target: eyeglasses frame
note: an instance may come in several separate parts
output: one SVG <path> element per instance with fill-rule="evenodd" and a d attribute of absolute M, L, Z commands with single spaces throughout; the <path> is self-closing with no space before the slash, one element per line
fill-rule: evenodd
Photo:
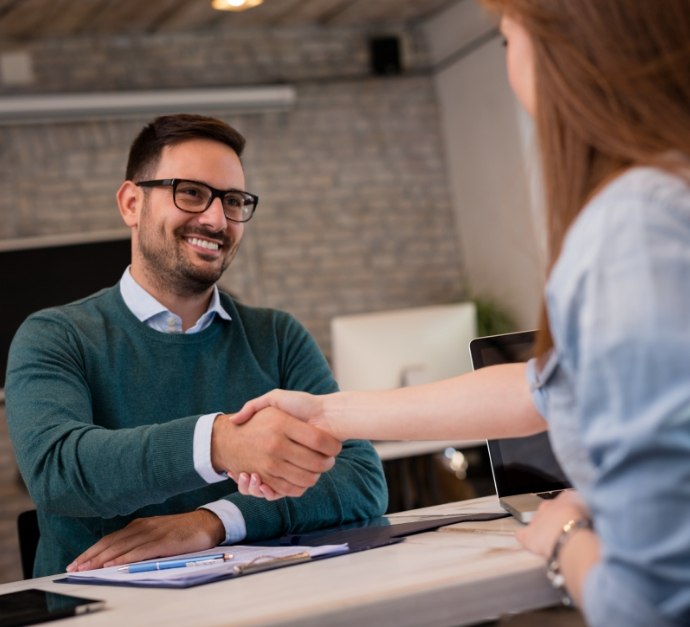
<path fill-rule="evenodd" d="M 223 206 L 222 200 L 225 195 L 233 192 L 248 196 L 253 200 L 253 208 L 248 218 L 244 220 L 238 220 L 229 216 L 223 211 L 225 218 L 230 221 L 237 223 L 247 223 L 253 216 L 259 201 L 259 197 L 247 191 L 234 189 L 222 190 L 216 188 L 204 182 L 191 179 L 173 178 L 158 179 L 134 182 L 136 186 L 147 188 L 164 187 L 171 187 L 174 205 L 181 211 L 191 214 L 200 214 L 206 212 L 216 198 L 221 198 L 221 206 Z M 192 211 L 179 207 L 175 199 L 177 186 L 181 183 L 185 182 L 203 186 L 207 188 L 211 191 L 211 195 L 205 208 L 200 211 Z"/>

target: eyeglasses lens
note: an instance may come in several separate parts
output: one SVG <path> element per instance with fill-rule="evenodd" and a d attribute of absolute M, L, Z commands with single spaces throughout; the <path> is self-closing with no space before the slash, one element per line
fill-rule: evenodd
<path fill-rule="evenodd" d="M 203 212 L 209 207 L 213 193 L 211 189 L 205 185 L 189 181 L 180 181 L 174 189 L 174 202 L 180 209 L 190 212 Z M 228 192 L 221 196 L 224 213 L 228 219 L 239 222 L 246 221 L 251 217 L 254 209 L 254 201 L 252 197 L 238 192 Z"/>

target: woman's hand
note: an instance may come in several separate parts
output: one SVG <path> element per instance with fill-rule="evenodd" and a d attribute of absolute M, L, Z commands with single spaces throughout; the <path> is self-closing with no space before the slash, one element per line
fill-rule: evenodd
<path fill-rule="evenodd" d="M 329 428 L 325 416 L 324 397 L 301 392 L 276 389 L 248 402 L 230 418 L 236 424 L 243 424 L 253 417 L 256 413 L 268 407 L 273 407 L 322 429 L 332 432 Z"/>
<path fill-rule="evenodd" d="M 539 508 L 530 524 L 526 527 L 519 530 L 516 535 L 519 541 L 530 551 L 546 558 L 550 556 L 553 548 L 565 524 L 571 520 L 590 517 L 589 511 L 579 494 L 573 490 L 566 490 L 553 500 L 545 500 Z"/>
<path fill-rule="evenodd" d="M 548 560 L 551 556 L 555 545 L 563 531 L 564 525 L 570 521 L 590 518 L 590 514 L 586 505 L 577 492 L 568 490 L 564 492 L 552 501 L 545 501 L 540 507 L 531 523 L 517 533 L 518 540 L 529 550 Z M 559 569 L 565 580 L 565 584 L 570 596 L 577 606 L 581 606 L 584 583 L 591 568 L 599 561 L 600 543 L 595 531 L 589 528 L 581 528 L 568 538 L 560 548 L 558 558 Z"/>
<path fill-rule="evenodd" d="M 229 473 L 232 479 L 236 481 L 239 492 L 244 495 L 253 496 L 257 498 L 263 498 L 269 501 L 277 500 L 287 495 L 279 493 L 263 482 L 260 476 L 256 473 L 251 473 L 241 472 L 238 477 Z"/>

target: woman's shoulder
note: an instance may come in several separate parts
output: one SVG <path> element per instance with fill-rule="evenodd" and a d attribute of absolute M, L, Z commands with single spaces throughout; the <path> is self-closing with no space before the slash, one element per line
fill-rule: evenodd
<path fill-rule="evenodd" d="M 676 236 L 690 237 L 690 181 L 677 174 L 654 167 L 635 167 L 627 170 L 611 181 L 598 192 L 584 208 L 569 230 L 564 245 L 564 251 L 600 248 L 604 251 L 624 250 L 648 241 L 651 233 L 668 233 L 668 227 L 676 231 Z"/>
<path fill-rule="evenodd" d="M 654 167 L 634 167 L 624 172 L 601 189 L 582 210 L 569 229 L 549 280 L 551 288 L 569 286 L 574 289 L 593 272 L 618 272 L 622 269 L 632 271 L 648 257 L 666 253 L 670 248 L 686 250 L 690 241 L 690 184 L 679 176 Z"/>
<path fill-rule="evenodd" d="M 644 207 L 653 204 L 663 205 L 674 204 L 686 206 L 690 204 L 690 166 L 684 171 L 676 172 L 651 166 L 636 166 L 626 170 L 611 181 L 597 194 L 592 199 L 585 208 L 585 213 L 592 207 L 620 204 L 624 203 L 628 206 Z"/>

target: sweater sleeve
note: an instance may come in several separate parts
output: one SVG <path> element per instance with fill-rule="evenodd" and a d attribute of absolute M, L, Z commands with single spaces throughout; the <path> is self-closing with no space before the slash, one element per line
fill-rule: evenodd
<path fill-rule="evenodd" d="M 46 513 L 80 517 L 94 516 L 105 518 L 128 514 L 146 505 L 163 502 L 173 495 L 203 486 L 204 482 L 194 469 L 191 448 L 194 427 L 198 416 L 191 416 L 167 422 L 119 429 L 100 426 L 93 408 L 92 396 L 84 369 L 84 352 L 79 335 L 55 310 L 45 310 L 28 318 L 16 334 L 10 349 L 6 387 L 6 402 L 8 425 L 20 470 L 36 506 Z M 122 381 L 113 381 L 112 386 L 127 385 Z"/>
<path fill-rule="evenodd" d="M 353 440 L 345 442 L 333 468 L 300 498 L 285 498 L 271 502 L 235 493 L 227 499 L 236 504 L 246 519 L 247 541 L 254 541 L 283 534 L 333 526 L 382 515 L 387 507 L 388 496 L 385 478 L 379 456 L 369 441 Z M 325 359 L 313 339 L 301 325 L 290 316 L 284 315 L 277 327 L 281 376 L 278 387 L 321 394 L 337 391 L 337 385 Z"/>

